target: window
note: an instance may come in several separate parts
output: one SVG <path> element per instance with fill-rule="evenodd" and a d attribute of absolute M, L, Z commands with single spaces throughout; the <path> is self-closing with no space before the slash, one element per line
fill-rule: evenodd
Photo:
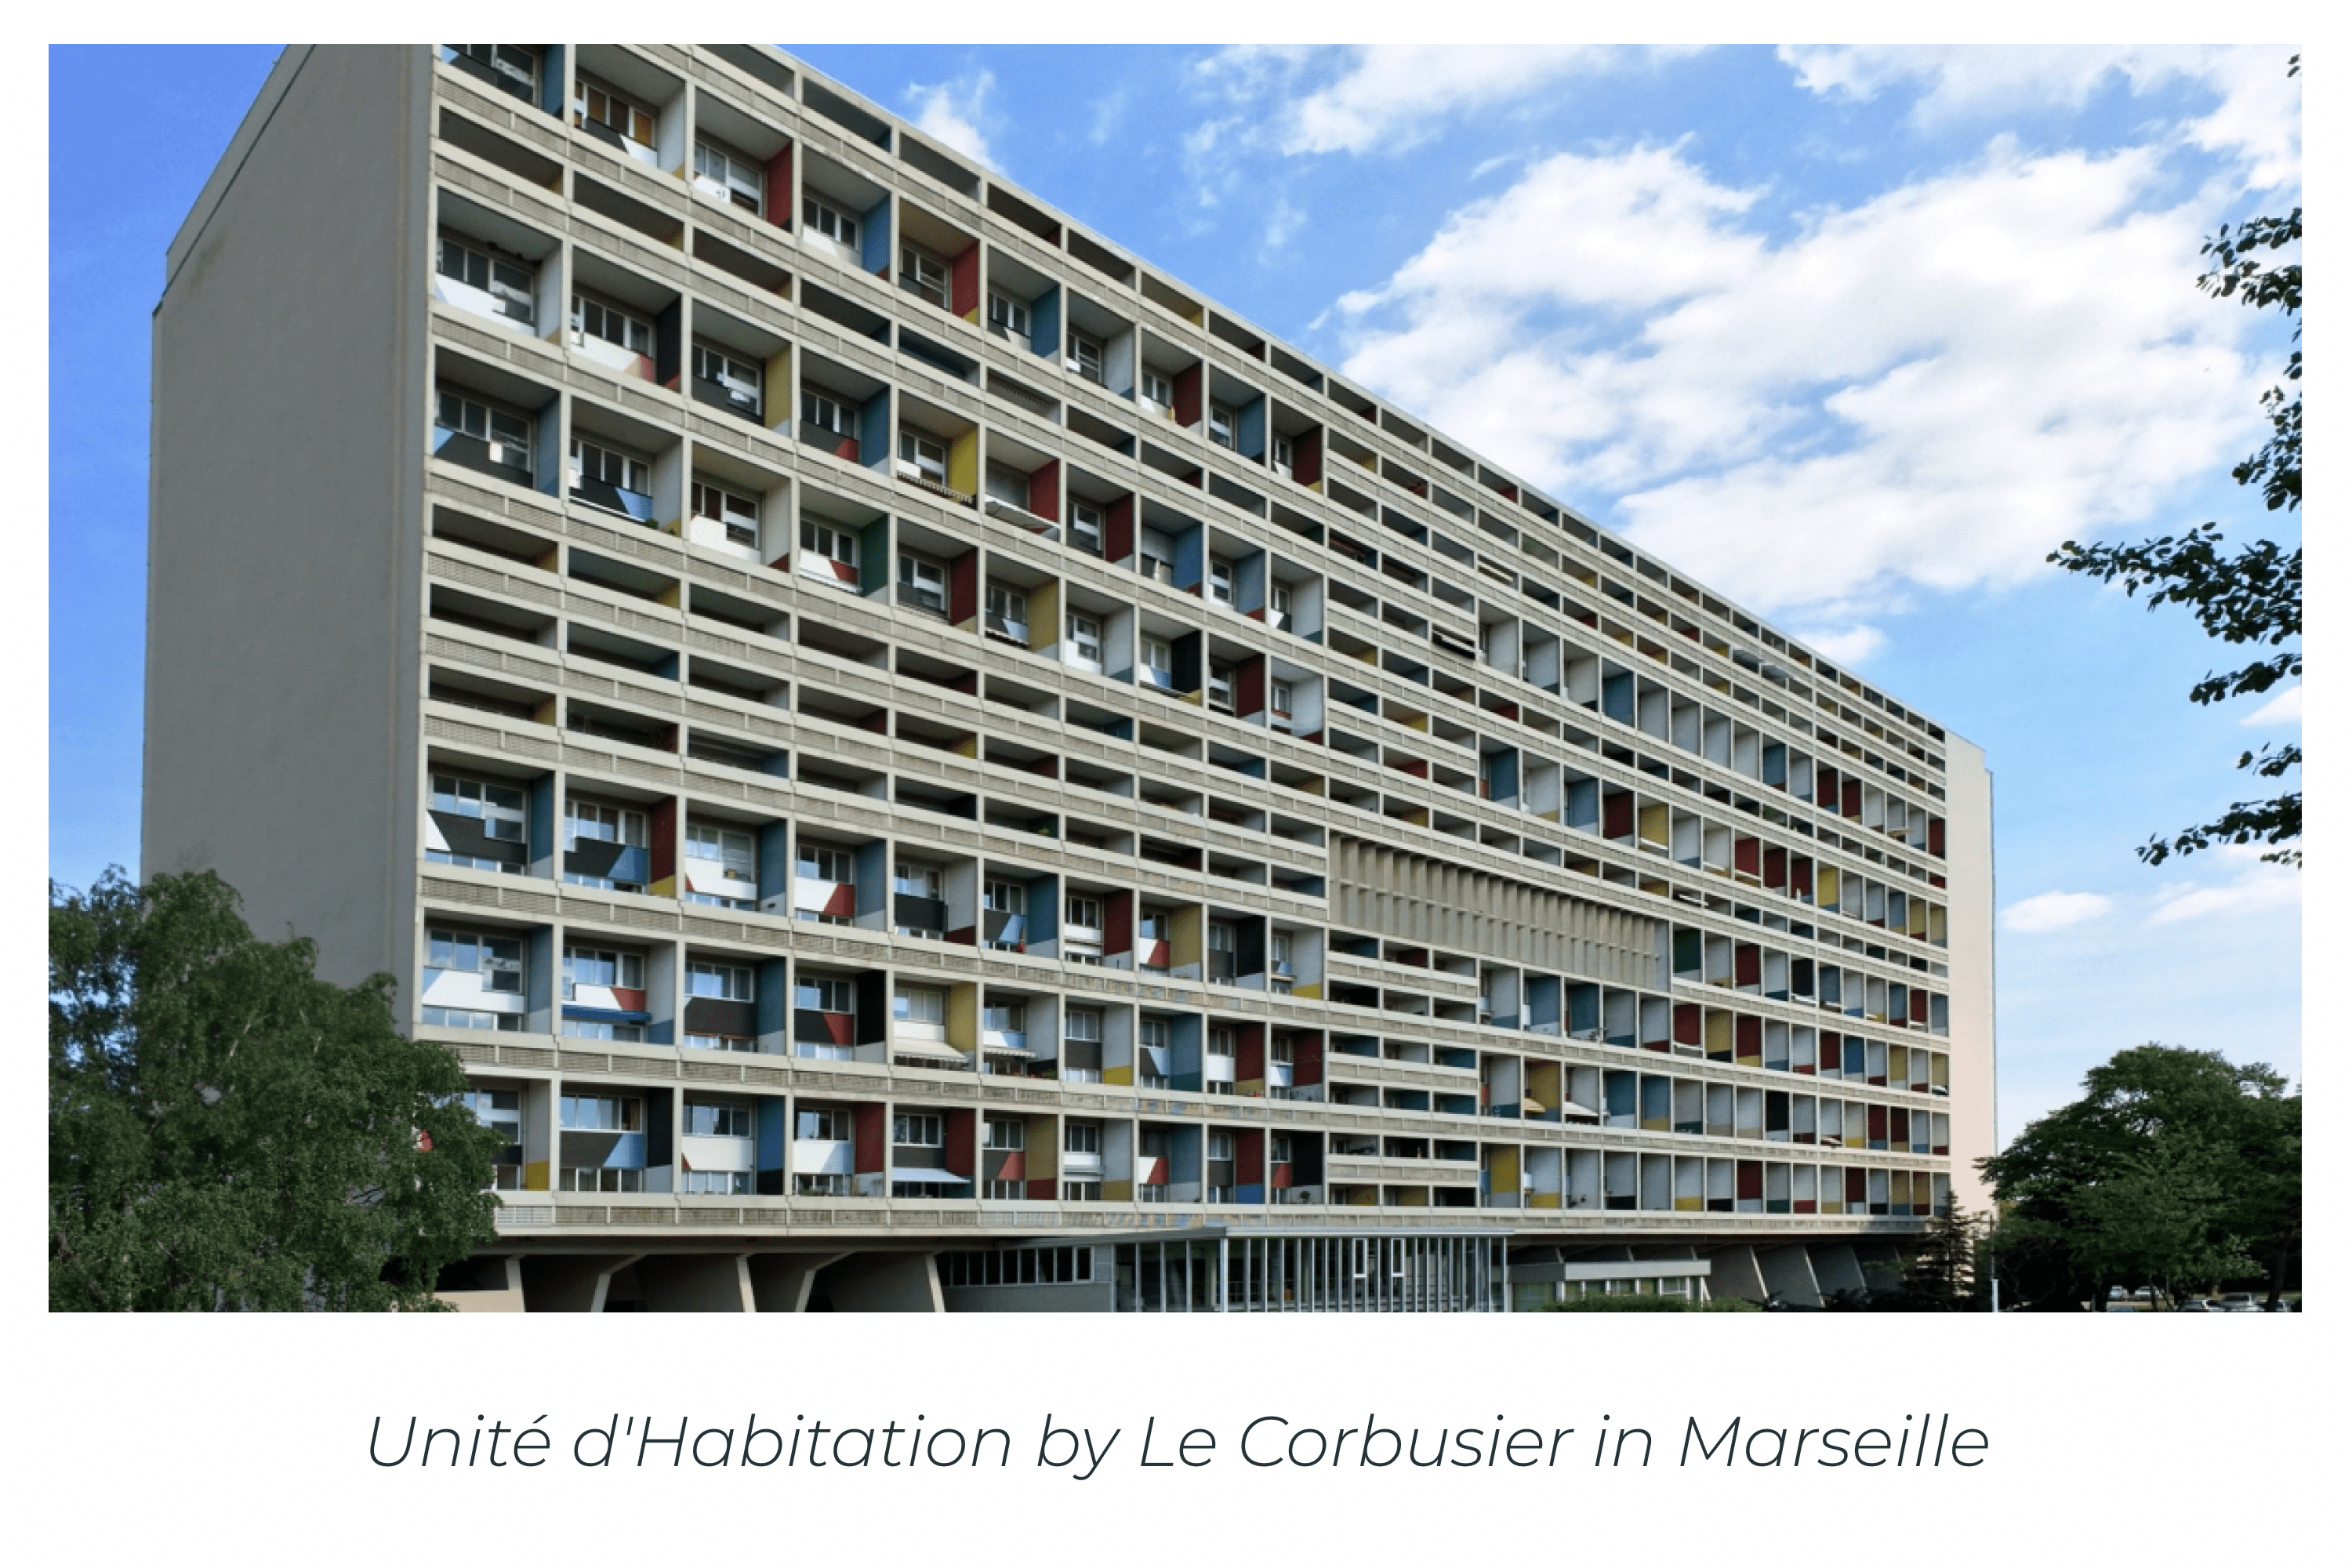
<path fill-rule="evenodd" d="M 794 1184 L 795 1196 L 848 1196 L 848 1179 L 845 1174 L 835 1173 L 814 1174 L 803 1173 L 795 1175 Z"/>
<path fill-rule="evenodd" d="M 846 978 L 803 977 L 795 984 L 795 1005 L 798 1010 L 855 1016 L 855 984 Z"/>
<path fill-rule="evenodd" d="M 1273 1035 L 1269 1047 L 1269 1058 L 1273 1063 L 1287 1065 L 1294 1061 L 1296 1037 L 1289 1031 L 1279 1031 Z"/>
<path fill-rule="evenodd" d="M 1293 593 L 1289 584 L 1277 582 L 1269 584 L 1267 606 L 1270 619 L 1276 629 L 1286 629 L 1292 607 Z"/>
<path fill-rule="evenodd" d="M 471 68 L 472 73 L 488 79 L 503 90 L 531 103 L 538 100 L 539 62 L 538 52 L 525 46 L 503 45 L 440 45 L 440 56 L 444 60 Z"/>
<path fill-rule="evenodd" d="M 1025 1183 L 1019 1180 L 992 1180 L 982 1184 L 982 1197 L 987 1201 L 1016 1201 L 1025 1197 Z"/>
<path fill-rule="evenodd" d="M 825 432 L 856 440 L 859 435 L 859 409 L 846 406 L 822 394 L 804 389 L 802 395 L 801 417 L 803 424 Z"/>
<path fill-rule="evenodd" d="M 519 471 L 526 483 L 533 471 L 531 424 L 522 416 L 493 408 L 446 390 L 436 396 L 436 427 L 451 436 L 467 437 L 485 444 L 490 463 Z"/>
<path fill-rule="evenodd" d="M 443 277 L 488 295 L 491 312 L 525 326 L 535 324 L 534 268 L 518 259 L 510 259 L 445 235 L 441 237 L 438 270 Z"/>
<path fill-rule="evenodd" d="M 420 1008 L 420 1023 L 428 1026 L 468 1029 L 518 1031 L 522 1028 L 523 1019 L 520 1015 L 478 1009 L 453 1008 L 433 1004 Z"/>
<path fill-rule="evenodd" d="M 803 214 L 804 226 L 808 230 L 853 249 L 859 246 L 859 223 L 814 195 L 804 193 Z"/>
<path fill-rule="evenodd" d="M 1208 586 L 1210 598 L 1218 603 L 1229 605 L 1235 604 L 1235 564 L 1230 558 L 1212 556 L 1209 563 Z"/>
<path fill-rule="evenodd" d="M 902 245 L 898 286 L 943 310 L 949 308 L 948 270 L 946 263 L 929 252 L 911 245 Z"/>
<path fill-rule="evenodd" d="M 937 899 L 941 896 L 942 873 L 940 868 L 920 863 L 902 862 L 897 864 L 893 887 L 894 892 L 916 898 Z"/>
<path fill-rule="evenodd" d="M 682 1173 L 680 1191 L 686 1194 L 724 1195 L 747 1194 L 751 1192 L 751 1173 L 737 1171 L 710 1171 L 690 1170 Z"/>
<path fill-rule="evenodd" d="M 1066 1181 L 1061 1184 L 1062 1200 L 1066 1202 L 1099 1202 L 1102 1196 L 1102 1184 L 1098 1181 Z"/>
<path fill-rule="evenodd" d="M 1101 900 L 1090 895 L 1072 894 L 1066 900 L 1065 919 L 1066 927 L 1076 930 L 1098 933 L 1102 929 L 1103 913 Z M 1087 1015 L 1094 1018 L 1098 1029 L 1100 1015 Z"/>
<path fill-rule="evenodd" d="M 1207 705 L 1213 710 L 1229 715 L 1236 714 L 1235 694 L 1238 673 L 1234 666 L 1228 665 L 1212 665 L 1206 696 Z"/>
<path fill-rule="evenodd" d="M 1074 327 L 1067 333 L 1066 368 L 1098 385 L 1106 384 L 1104 371 L 1104 345 L 1101 341 Z"/>
<path fill-rule="evenodd" d="M 566 826 L 567 847 L 577 847 L 582 840 L 610 842 L 642 847 L 647 843 L 646 817 L 640 810 L 602 805 L 575 798 L 567 802 Z"/>
<path fill-rule="evenodd" d="M 1165 1184 L 1138 1184 L 1136 1190 L 1136 1202 L 1142 1204 L 1166 1204 L 1169 1200 L 1169 1189 Z"/>
<path fill-rule="evenodd" d="M 432 775 L 429 811 L 478 820 L 484 838 L 520 845 L 526 842 L 526 805 L 521 789 L 450 775 Z M 528 869 L 521 862 L 427 847 L 426 858 L 432 862 L 480 869 L 521 873 Z"/>
<path fill-rule="evenodd" d="M 1147 1089 L 1167 1089 L 1170 1085 L 1170 1078 L 1159 1069 L 1155 1062 L 1165 1060 L 1171 1036 L 1168 1020 L 1147 1018 L 1138 1021 L 1139 1059 L 1137 1065 L 1138 1087 Z"/>
<path fill-rule="evenodd" d="M 427 964 L 431 969 L 476 973 L 479 976 L 483 992 L 519 995 L 523 994 L 522 943 L 519 939 L 486 935 L 453 930 L 429 930 Z"/>
<path fill-rule="evenodd" d="M 982 1149 L 1003 1152 L 1025 1150 L 1025 1122 L 992 1119 L 984 1121 Z"/>
<path fill-rule="evenodd" d="M 854 858 L 849 851 L 812 843 L 805 843 L 799 847 L 796 864 L 796 874 L 803 879 L 837 884 L 853 883 L 855 879 Z"/>
<path fill-rule="evenodd" d="M 898 600 L 899 604 L 944 617 L 948 612 L 946 572 L 939 563 L 916 555 L 902 553 L 898 560 Z"/>
<path fill-rule="evenodd" d="M 946 993 L 937 988 L 901 984 L 894 990 L 893 1017 L 896 1022 L 922 1026 L 940 1027 L 944 1026 Z"/>
<path fill-rule="evenodd" d="M 642 1101 L 635 1097 L 567 1094 L 559 1096 L 559 1125 L 565 1130 L 619 1131 L 634 1131 L 642 1130 Z"/>
<path fill-rule="evenodd" d="M 1213 1130 L 1207 1133 L 1207 1158 L 1212 1161 L 1231 1162 L 1235 1158 L 1235 1139 L 1232 1131 Z"/>
<path fill-rule="evenodd" d="M 568 1192 L 599 1193 L 637 1193 L 643 1191 L 644 1170 L 633 1168 L 564 1167 L 559 1189 Z"/>
<path fill-rule="evenodd" d="M 1101 1128 L 1097 1123 L 1071 1121 L 1065 1124 L 1063 1148 L 1066 1152 L 1090 1154 L 1099 1154 Z"/>
<path fill-rule="evenodd" d="M 689 1033 L 685 1037 L 688 1048 L 709 1050 L 720 1050 L 756 1054 L 759 1049 L 757 1041 L 748 1037 L 729 1035 Z"/>
<path fill-rule="evenodd" d="M 1292 1148 L 1290 1135 L 1283 1132 L 1269 1133 L 1268 1145 L 1268 1156 L 1270 1163 L 1277 1165 L 1292 1163 Z"/>
<path fill-rule="evenodd" d="M 1000 584 L 992 583 L 986 587 L 984 628 L 988 631 L 1025 645 L 1028 634 L 1026 613 L 1027 601 L 1025 592 Z"/>
<path fill-rule="evenodd" d="M 1073 500 L 1070 503 L 1068 516 L 1070 542 L 1076 547 L 1098 556 L 1103 554 L 1105 547 L 1104 515 L 1100 509 L 1088 502 Z"/>
<path fill-rule="evenodd" d="M 1270 439 L 1272 465 L 1276 471 L 1286 478 L 1292 477 L 1294 467 L 1294 449 L 1291 438 L 1286 436 L 1276 435 Z"/>
<path fill-rule="evenodd" d="M 942 442 L 911 430 L 902 430 L 899 435 L 898 463 L 900 470 L 936 485 L 945 486 L 948 481 L 948 448 Z"/>
<path fill-rule="evenodd" d="M 796 1113 L 794 1137 L 803 1141 L 835 1142 L 847 1141 L 853 1137 L 852 1114 L 845 1110 L 825 1109 L 803 1109 Z"/>
<path fill-rule="evenodd" d="M 708 997 L 747 1004 L 755 1000 L 754 973 L 751 968 L 705 960 L 689 960 L 688 966 L 688 992 L 690 996 Z"/>
<path fill-rule="evenodd" d="M 1171 417 L 1174 400 L 1172 386 L 1168 378 L 1159 372 L 1147 368 L 1141 374 L 1140 395 L 1144 400 L 1158 405 Z"/>
<path fill-rule="evenodd" d="M 572 1000 L 579 986 L 637 990 L 645 989 L 643 957 L 637 953 L 566 944 L 563 958 L 563 997 Z"/>
<path fill-rule="evenodd" d="M 692 348 L 692 373 L 697 380 L 716 388 L 730 407 L 757 418 L 761 411 L 762 366 L 712 346 L 697 342 Z"/>
<path fill-rule="evenodd" d="M 655 348 L 654 330 L 649 323 L 593 298 L 575 293 L 572 298 L 572 340 L 576 346 L 583 346 L 592 340 L 611 343 L 635 354 L 651 356 Z"/>
<path fill-rule="evenodd" d="M 1173 659 L 1172 644 L 1165 638 L 1147 634 L 1139 639 L 1139 662 L 1149 684 L 1172 689 L 1174 683 L 1172 672 Z"/>
<path fill-rule="evenodd" d="M 1209 408 L 1208 435 L 1212 442 L 1231 450 L 1234 447 L 1238 416 L 1235 410 L 1225 405 L 1213 402 Z"/>
<path fill-rule="evenodd" d="M 1089 616 L 1073 612 L 1066 617 L 1070 656 L 1073 661 L 1097 673 L 1103 670 L 1102 627 L 1100 621 Z"/>
<path fill-rule="evenodd" d="M 894 1116 L 892 1141 L 894 1144 L 913 1147 L 944 1147 L 944 1118 L 936 1114 L 901 1113 Z"/>
<path fill-rule="evenodd" d="M 571 444 L 574 491 L 598 483 L 641 498 L 650 495 L 650 465 L 644 459 L 575 437 Z"/>
<path fill-rule="evenodd" d="M 1031 335 L 1031 320 L 1029 308 L 1026 304 L 992 290 L 988 297 L 988 322 L 990 329 L 1001 334 L 1025 340 Z"/>
<path fill-rule="evenodd" d="M 690 858 L 714 863 L 727 880 L 756 884 L 756 841 L 750 832 L 689 823 L 686 831 L 685 854 Z M 747 910 L 756 908 L 753 900 L 688 889 L 683 896 L 686 901 Z"/>
<path fill-rule="evenodd" d="M 754 1114 L 751 1107 L 744 1104 L 705 1104 L 688 1103 L 685 1108 L 683 1132 L 686 1136 L 747 1138 L 754 1136 Z"/>
<path fill-rule="evenodd" d="M 1289 931 L 1276 931 L 1269 934 L 1269 977 L 1272 987 L 1277 993 L 1288 993 L 1294 984 L 1295 977 L 1292 962 L 1293 936 Z"/>
<path fill-rule="evenodd" d="M 694 517 L 721 523 L 729 542 L 756 549 L 759 542 L 759 504 L 757 500 L 698 479 L 690 484 L 690 500 Z"/>
<path fill-rule="evenodd" d="M 986 1006 L 982 1008 L 982 1027 L 985 1033 L 1025 1034 L 1026 1011 L 1025 1004 L 1016 1002 Z"/>
<path fill-rule="evenodd" d="M 583 75 L 575 79 L 572 110 L 575 126 L 633 144 L 646 155 L 653 153 L 656 132 L 656 117 L 650 109 Z"/>
<path fill-rule="evenodd" d="M 694 162 L 697 186 L 755 215 L 761 212 L 765 171 L 743 156 L 708 141 L 696 141 Z"/>
<path fill-rule="evenodd" d="M 1147 527 L 1141 531 L 1139 552 L 1138 569 L 1140 574 L 1161 583 L 1173 584 L 1176 546 L 1173 537 L 1162 531 Z"/>

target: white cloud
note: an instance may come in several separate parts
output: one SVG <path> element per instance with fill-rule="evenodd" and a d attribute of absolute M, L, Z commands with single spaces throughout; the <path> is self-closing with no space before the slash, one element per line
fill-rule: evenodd
<path fill-rule="evenodd" d="M 1912 111 L 1915 121 L 1927 128 L 2039 106 L 2081 108 L 2111 76 L 2120 75 L 2136 97 L 2185 81 L 2214 92 L 2220 102 L 2207 114 L 2180 121 L 2173 132 L 2180 142 L 2242 162 L 2255 187 L 2267 189 L 2291 183 L 2299 174 L 2301 88 L 2284 74 L 2288 47 L 2245 45 L 2228 47 L 2147 46 L 1961 47 L 1854 46 L 1785 47 L 1779 52 L 1802 87 L 1818 94 L 1868 100 L 1895 85 L 1918 85 L 1923 90 Z"/>
<path fill-rule="evenodd" d="M 2149 923 L 2167 924 L 2195 919 L 2234 918 L 2300 902 L 2304 874 L 2295 868 L 2261 862 L 2263 847 L 2228 845 L 2200 853 L 2187 863 L 2192 870 L 2202 866 L 2235 867 L 2236 874 L 2226 881 L 2200 885 L 2182 883 L 2160 890 Z"/>
<path fill-rule="evenodd" d="M 1766 193 L 1718 184 L 1675 146 L 1553 156 L 1531 165 L 1507 193 L 1464 205 L 1383 284 L 1343 299 L 1344 369 L 1538 482 L 1592 502 L 1614 496 L 1633 536 L 1669 560 L 1707 561 L 1710 580 L 1764 611 L 1848 631 L 1899 607 L 1912 591 L 2016 583 L 2041 572 L 2053 544 L 2144 520 L 2185 485 L 2210 478 L 2253 432 L 2260 376 L 2237 347 L 2254 314 L 2218 308 L 2189 286 L 2199 241 L 2218 197 L 2197 191 L 2168 210 L 2143 210 L 2165 177 L 2156 150 L 2026 156 L 1999 140 L 1972 165 L 1890 191 L 1853 208 L 1806 214 L 1793 237 L 1772 241 L 1750 213 Z"/>
<path fill-rule="evenodd" d="M 1303 209 L 1293 205 L 1286 198 L 1278 197 L 1273 210 L 1267 216 L 1264 238 L 1264 250 L 1269 253 L 1281 250 L 1303 226 L 1307 215 Z"/>
<path fill-rule="evenodd" d="M 986 100 L 993 86 L 992 73 L 983 70 L 971 77 L 929 86 L 912 85 L 906 91 L 915 125 L 927 136 L 993 169 L 1001 167 L 988 148 L 982 125 L 990 117 Z"/>
<path fill-rule="evenodd" d="M 2297 685 L 2273 697 L 2255 710 L 2240 721 L 2241 725 L 2250 727 L 2283 726 L 2301 723 L 2303 716 L 2303 686 Z"/>
<path fill-rule="evenodd" d="M 2050 892 L 2029 898 L 2007 906 L 2000 916 L 2005 928 L 2022 933 L 2035 933 L 2066 929 L 2105 915 L 2112 907 L 2112 900 L 2103 895 L 2086 893 Z"/>
<path fill-rule="evenodd" d="M 1799 629 L 1795 634 L 1805 646 L 1838 665 L 1851 668 L 1858 668 L 1885 644 L 1885 635 L 1875 626 L 1862 624 L 1833 631 Z"/>

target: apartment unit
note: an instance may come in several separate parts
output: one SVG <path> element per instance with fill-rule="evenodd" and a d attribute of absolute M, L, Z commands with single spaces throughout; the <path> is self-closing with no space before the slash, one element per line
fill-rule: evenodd
<path fill-rule="evenodd" d="M 148 870 L 214 867 L 244 892 L 256 929 L 311 934 L 335 978 L 393 972 L 406 1025 L 467 1063 L 476 1113 L 506 1132 L 498 1244 L 441 1282 L 463 1306 L 565 1310 L 1495 1310 L 1593 1289 L 1815 1298 L 1886 1269 L 1991 1149 L 1990 785 L 1978 749 L 1706 589 L 1704 562 L 1664 563 L 855 94 L 768 47 L 541 45 L 289 49 L 172 247 L 156 320 L 145 843 Z"/>

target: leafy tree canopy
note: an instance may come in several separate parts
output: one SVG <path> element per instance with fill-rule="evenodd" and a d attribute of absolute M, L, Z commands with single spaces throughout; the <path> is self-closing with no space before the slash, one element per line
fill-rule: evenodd
<path fill-rule="evenodd" d="M 2231 670 L 2207 674 L 2188 694 L 2200 706 L 2266 691 L 2284 679 L 2302 677 L 2302 549 L 2287 552 L 2270 540 L 2227 550 L 2219 524 L 2209 522 L 2183 533 L 2126 545 L 2063 543 L 2048 560 L 2105 583 L 2120 578 L 2129 595 L 2147 588 L 2148 608 L 2173 603 L 2189 608 L 2207 635 L 2234 646 L 2276 649 Z M 2261 398 L 2272 432 L 2263 447 L 2232 469 L 2238 483 L 2260 488 L 2267 510 L 2299 511 L 2301 497 L 2301 210 L 2284 217 L 2263 216 L 2221 228 L 2202 247 L 2212 265 L 2196 282 L 2205 292 L 2263 310 L 2276 310 L 2295 323 L 2283 380 Z M 2301 865 L 2302 802 L 2300 790 L 2235 804 L 2212 821 L 2148 840 L 2138 856 L 2151 865 L 2218 844 L 2272 846 L 2265 860 Z M 2236 766 L 2267 781 L 2280 779 L 2301 764 L 2300 744 L 2278 744 L 2242 753 Z M 2299 55 L 2289 61 L 2289 76 L 2299 75 Z M 2272 258 L 2293 246 L 2293 258 Z"/>
<path fill-rule="evenodd" d="M 429 1308 L 437 1270 L 495 1237 L 488 1184 L 497 1137 L 463 1105 L 464 1072 L 445 1048 L 406 1040 L 394 1028 L 387 974 L 345 989 L 315 977 L 312 943 L 256 940 L 239 915 L 236 893 L 215 875 L 159 876 L 142 889 L 111 869 L 86 895 L 51 884 L 49 923 L 49 1287 L 51 1310 L 373 1310 Z"/>

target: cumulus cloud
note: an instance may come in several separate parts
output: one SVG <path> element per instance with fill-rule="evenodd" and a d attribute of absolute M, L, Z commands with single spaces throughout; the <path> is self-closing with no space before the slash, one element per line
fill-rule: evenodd
<path fill-rule="evenodd" d="M 982 126 L 990 117 L 987 100 L 993 85 L 992 74 L 983 69 L 973 76 L 928 86 L 913 85 L 906 90 L 912 121 L 925 135 L 993 169 L 1002 169 L 988 147 Z"/>
<path fill-rule="evenodd" d="M 1240 47 L 1219 51 L 1196 68 L 1202 79 L 1234 100 L 1283 104 L 1274 122 L 1272 143 L 1285 154 L 1393 152 L 1435 135 L 1449 116 L 1469 109 L 1491 109 L 1520 100 L 1569 77 L 1613 69 L 1659 52 L 1596 45 L 1387 45 L 1338 48 Z"/>
<path fill-rule="evenodd" d="M 2251 727 L 2282 726 L 2298 724 L 2302 721 L 2304 687 L 2297 685 L 2275 695 L 2255 710 L 2240 721 L 2242 725 Z"/>
<path fill-rule="evenodd" d="M 2242 163 L 2252 185 L 2267 189 L 2291 183 L 2299 174 L 2301 89 L 2284 74 L 2288 47 L 2248 45 L 2228 47 L 2142 46 L 1962 47 L 1862 46 L 1785 46 L 1779 53 L 1802 88 L 1819 94 L 1868 100 L 1898 84 L 1920 89 L 1911 117 L 1923 127 L 1941 127 L 1972 118 L 2051 105 L 2079 109 L 2105 84 L 2118 76 L 2136 97 L 2185 82 L 2209 91 L 2219 100 L 2209 113 L 2182 121 L 2172 132 L 2180 142 Z"/>
<path fill-rule="evenodd" d="M 1346 370 L 1542 484 L 1590 501 L 1613 496 L 1633 538 L 1670 560 L 1707 561 L 1710 580 L 1760 609 L 1852 638 L 1912 592 L 2015 583 L 2041 571 L 2052 542 L 2143 519 L 2184 485 L 2209 478 L 2253 433 L 2260 374 L 2238 350 L 2252 313 L 2217 309 L 2189 286 L 2188 270 L 2215 202 L 2209 191 L 2150 210 L 2166 180 L 2158 150 L 2031 156 L 1999 140 L 1970 165 L 1802 218 L 1793 235 L 1769 237 L 1755 208 L 1766 193 L 1718 184 L 1675 145 L 1557 154 L 1531 164 L 1507 193 L 1464 205 L 1384 283 L 1340 300 Z"/>
<path fill-rule="evenodd" d="M 2167 924 L 2196 919 L 2233 918 L 2300 903 L 2304 874 L 2296 868 L 2262 863 L 2263 847 L 2231 845 L 2201 853 L 2189 863 L 2204 862 L 2208 868 L 2219 868 L 2234 873 L 2217 882 L 2182 882 L 2162 889 L 2148 921 L 2152 924 Z"/>
<path fill-rule="evenodd" d="M 2021 933 L 2035 933 L 2061 930 L 2103 917 L 2112 909 L 2112 900 L 2104 895 L 2053 891 L 2021 900 L 2003 909 L 2000 919 L 2005 928 Z"/>

